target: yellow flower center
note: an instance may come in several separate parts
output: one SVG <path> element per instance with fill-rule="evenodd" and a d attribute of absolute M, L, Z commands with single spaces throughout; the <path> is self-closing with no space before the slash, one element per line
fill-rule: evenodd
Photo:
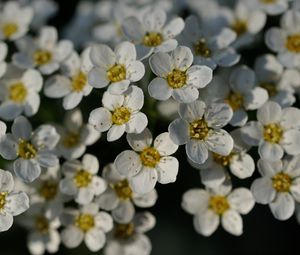
<path fill-rule="evenodd" d="M 8 194 L 8 192 L 0 192 L 0 213 L 2 209 L 3 210 L 5 206 L 6 202 L 6 198 Z"/>
<path fill-rule="evenodd" d="M 130 120 L 131 114 L 131 112 L 129 108 L 122 106 L 117 108 L 116 108 L 112 114 L 112 123 L 116 125 L 122 125 L 126 123 Z"/>
<path fill-rule="evenodd" d="M 277 0 L 259 0 L 264 4 L 272 4 L 277 2 Z"/>
<path fill-rule="evenodd" d="M 272 97 L 276 95 L 278 91 L 276 85 L 276 84 L 269 82 L 264 82 L 260 84 L 260 87 L 264 88 L 268 93 L 269 96 Z"/>
<path fill-rule="evenodd" d="M 39 190 L 39 194 L 44 198 L 47 200 L 52 200 L 56 195 L 58 190 L 58 186 L 57 182 L 56 182 L 52 180 L 45 180 L 47 181 L 43 181 L 41 186 Z"/>
<path fill-rule="evenodd" d="M 278 192 L 289 192 L 292 182 L 292 178 L 287 174 L 283 172 L 281 172 L 277 174 L 272 178 L 272 185 L 274 189 Z"/>
<path fill-rule="evenodd" d="M 203 38 L 196 42 L 195 46 L 194 44 L 195 54 L 203 57 L 207 58 L 211 56 L 211 51 L 207 46 L 206 40 Z"/>
<path fill-rule="evenodd" d="M 36 217 L 35 225 L 38 232 L 42 234 L 48 234 L 49 232 L 49 223 L 47 219 L 43 216 L 40 216 Z"/>
<path fill-rule="evenodd" d="M 163 42 L 163 38 L 162 34 L 155 32 L 147 32 L 144 37 L 142 42 L 145 46 L 150 47 L 155 47 L 159 45 Z"/>
<path fill-rule="evenodd" d="M 273 143 L 279 143 L 283 135 L 283 130 L 280 125 L 275 123 L 271 123 L 264 126 L 264 140 Z"/>
<path fill-rule="evenodd" d="M 231 26 L 232 30 L 234 30 L 236 32 L 237 36 L 240 36 L 247 32 L 248 28 L 247 22 L 244 20 L 239 20 L 237 19 Z"/>
<path fill-rule="evenodd" d="M 35 51 L 35 52 L 33 56 L 34 62 L 38 65 L 44 65 L 48 63 L 52 60 L 52 53 L 50 51 L 44 50 L 39 50 Z"/>
<path fill-rule="evenodd" d="M 76 92 L 81 92 L 83 90 L 87 83 L 87 77 L 84 73 L 80 72 L 78 74 L 73 77 L 72 78 L 72 90 Z"/>
<path fill-rule="evenodd" d="M 115 191 L 119 199 L 120 198 L 122 200 L 126 200 L 131 199 L 132 195 L 132 189 L 131 189 L 127 180 L 128 179 L 123 179 L 125 180 L 119 181 L 119 182 L 112 185 L 112 187 Z"/>
<path fill-rule="evenodd" d="M 235 111 L 241 108 L 243 105 L 244 100 L 242 95 L 240 93 L 231 91 L 228 96 L 226 100 L 225 100 L 230 106 L 233 110 L 234 111 Z"/>
<path fill-rule="evenodd" d="M 92 179 L 92 174 L 89 172 L 83 169 L 79 169 L 81 170 L 78 170 L 74 177 L 74 181 L 76 185 L 78 188 L 82 188 L 86 187 L 91 183 Z"/>
<path fill-rule="evenodd" d="M 118 82 L 126 79 L 126 69 L 124 65 L 119 64 L 115 64 L 109 69 L 108 69 L 107 73 L 107 77 L 109 81 L 114 82 Z"/>
<path fill-rule="evenodd" d="M 147 148 L 146 148 L 140 153 L 140 157 L 141 161 L 144 166 L 154 168 L 157 164 L 160 161 L 161 157 L 160 153 L 154 148 L 153 147 L 149 147 Z"/>
<path fill-rule="evenodd" d="M 24 159 L 32 159 L 36 157 L 37 151 L 35 147 L 29 142 L 26 141 L 22 139 L 20 139 L 18 148 L 18 152 L 17 155 Z"/>
<path fill-rule="evenodd" d="M 286 44 L 286 48 L 290 51 L 296 53 L 300 53 L 300 34 L 295 34 L 293 35 L 289 35 L 287 38 Z"/>
<path fill-rule="evenodd" d="M 119 224 L 117 223 L 115 227 L 114 236 L 119 239 L 127 239 L 131 237 L 134 233 L 134 227 L 133 223 L 123 224 Z"/>
<path fill-rule="evenodd" d="M 68 148 L 72 148 L 78 145 L 80 141 L 80 135 L 77 133 L 69 132 L 71 133 L 67 133 L 63 139 L 62 143 L 64 147 Z"/>
<path fill-rule="evenodd" d="M 167 80 L 168 84 L 171 88 L 176 89 L 183 87 L 186 83 L 187 76 L 185 72 L 177 69 L 175 69 L 167 75 Z"/>
<path fill-rule="evenodd" d="M 2 27 L 2 32 L 5 37 L 5 38 L 9 38 L 19 30 L 18 24 L 11 22 L 9 23 L 5 23 Z"/>
<path fill-rule="evenodd" d="M 75 219 L 75 226 L 76 226 L 82 230 L 83 232 L 87 232 L 88 231 L 95 226 L 94 216 L 90 214 L 79 214 Z"/>
<path fill-rule="evenodd" d="M 23 103 L 27 96 L 27 89 L 22 82 L 18 82 L 13 84 L 9 87 L 9 99 L 16 103 Z"/>
<path fill-rule="evenodd" d="M 203 119 L 198 119 L 200 120 L 196 120 L 191 123 L 190 122 L 190 127 L 189 129 L 190 133 L 190 137 L 193 139 L 197 139 L 201 140 L 205 139 L 209 132 L 209 128 L 205 120 Z"/>
<path fill-rule="evenodd" d="M 213 153 L 213 158 L 215 162 L 225 167 L 230 165 L 228 164 L 230 164 L 232 159 L 235 154 L 231 152 L 228 156 L 223 156 L 219 154 L 215 153 Z"/>
<path fill-rule="evenodd" d="M 225 212 L 230 208 L 230 206 L 226 197 L 218 195 L 214 195 L 216 196 L 212 196 L 209 201 L 209 208 L 215 212 L 216 214 L 221 215 Z"/>

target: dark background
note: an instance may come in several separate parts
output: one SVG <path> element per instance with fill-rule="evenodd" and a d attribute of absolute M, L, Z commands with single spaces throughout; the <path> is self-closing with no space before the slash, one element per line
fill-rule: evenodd
<path fill-rule="evenodd" d="M 176 154 L 180 162 L 180 168 L 177 180 L 175 184 L 162 185 L 158 184 L 157 189 L 159 194 L 159 198 L 156 205 L 149 210 L 157 217 L 157 226 L 148 234 L 152 241 L 153 249 L 152 255 L 183 255 L 187 254 L 220 255 L 218 254 L 229 255 L 239 254 L 250 255 L 256 254 L 260 255 L 271 254 L 276 255 L 282 254 L 299 253 L 300 231 L 300 226 L 297 222 L 294 217 L 284 222 L 275 220 L 267 206 L 256 205 L 252 211 L 247 215 L 243 216 L 244 224 L 244 234 L 240 237 L 235 237 L 225 232 L 221 227 L 210 237 L 203 237 L 195 232 L 192 223 L 192 216 L 184 212 L 180 207 L 182 194 L 187 190 L 194 187 L 200 187 L 200 179 L 198 170 L 192 169 L 186 162 L 184 149 L 182 146 Z M 15 225 L 11 230 L 0 234 L 0 255 L 24 255 L 28 254 L 26 247 L 26 232 Z M 101 140 L 94 146 L 87 151 L 97 155 L 103 168 L 106 163 L 111 162 L 120 152 L 128 147 L 124 137 L 118 142 L 106 144 L 104 135 Z M 54 25 L 60 30 L 69 20 L 73 13 L 78 0 L 67 1 L 57 0 L 60 6 L 58 15 L 51 20 L 50 24 Z M 59 111 L 47 112 L 41 108 L 38 114 L 41 117 L 36 117 L 32 120 L 37 123 L 50 119 L 59 121 L 62 117 L 63 112 L 61 108 L 61 102 L 55 102 L 52 100 L 44 99 L 43 103 L 47 105 L 48 103 L 55 104 Z M 86 120 L 90 111 L 100 105 L 99 92 L 94 92 L 88 99 L 84 99 L 80 106 L 83 110 Z M 151 130 L 156 135 L 167 130 L 168 122 L 159 122 L 155 119 L 150 119 Z M 68 250 L 61 246 L 60 250 L 57 254 L 63 255 L 74 254 L 91 254 L 83 244 L 80 248 L 72 250 Z M 235 187 L 241 186 L 249 187 L 253 179 L 244 181 L 240 181 L 233 177 L 233 182 Z M 245 51 L 246 59 L 249 55 L 250 62 L 254 52 L 262 52 L 266 49 L 262 46 L 254 51 Z"/>

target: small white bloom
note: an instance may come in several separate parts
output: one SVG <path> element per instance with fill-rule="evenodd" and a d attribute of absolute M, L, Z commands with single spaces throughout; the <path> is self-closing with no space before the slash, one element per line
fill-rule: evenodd
<path fill-rule="evenodd" d="M 105 191 L 107 187 L 106 182 L 102 178 L 97 175 L 99 168 L 99 164 L 98 159 L 94 156 L 90 154 L 85 154 L 83 157 L 81 162 L 77 160 L 67 161 L 62 165 L 62 171 L 65 177 L 60 182 L 60 189 L 62 193 L 75 197 L 75 201 L 80 204 L 86 204 L 91 203 L 94 197 L 95 196 L 99 195 Z"/>
<path fill-rule="evenodd" d="M 193 220 L 195 229 L 199 233 L 205 236 L 210 236 L 218 227 L 221 222 L 223 228 L 232 235 L 240 236 L 243 232 L 243 224 L 241 214 L 248 214 L 254 206 L 255 202 L 251 192 L 245 188 L 238 188 L 231 191 L 231 185 L 227 184 L 223 184 L 214 188 L 198 189 L 191 189 L 184 193 L 182 201 L 182 205 L 183 209 L 194 216 Z"/>
<path fill-rule="evenodd" d="M 88 78 L 89 82 L 93 87 L 98 88 L 103 88 L 108 86 L 108 91 L 112 94 L 123 94 L 128 88 L 130 83 L 138 81 L 143 77 L 145 73 L 145 69 L 143 63 L 136 60 L 136 51 L 135 47 L 132 43 L 128 42 L 122 42 L 116 46 L 114 51 L 109 47 L 103 44 L 93 45 L 91 49 L 90 56 L 92 62 L 94 67 L 89 73 Z"/>
<path fill-rule="evenodd" d="M 111 217 L 107 212 L 99 211 L 99 207 L 95 203 L 91 203 L 83 206 L 79 210 L 71 209 L 66 209 L 64 214 L 62 215 L 61 220 L 62 224 L 67 227 L 61 231 L 61 235 L 62 241 L 64 245 L 68 248 L 73 248 L 77 247 L 84 241 L 89 250 L 93 252 L 99 251 L 105 245 L 106 241 L 106 237 L 105 233 L 109 232 L 113 227 L 113 221 Z"/>
<path fill-rule="evenodd" d="M 150 95 L 156 99 L 161 100 L 168 100 L 171 96 L 177 101 L 187 103 L 193 102 L 197 99 L 199 94 L 198 89 L 206 86 L 212 80 L 212 71 L 208 66 L 193 65 L 193 55 L 190 49 L 184 46 L 179 46 L 169 54 L 160 51 L 152 56 L 149 61 L 152 71 L 158 76 L 150 82 L 148 89 Z"/>
<path fill-rule="evenodd" d="M 11 173 L 0 169 L 0 232 L 6 231 L 12 226 L 13 222 L 13 216 L 17 216 L 25 211 L 29 208 L 29 198 L 24 192 L 20 191 L 19 192 L 13 191 L 14 187 L 14 182 L 13 177 Z"/>
<path fill-rule="evenodd" d="M 124 133 L 141 133 L 146 127 L 148 123 L 147 116 L 139 110 L 143 107 L 144 101 L 144 96 L 143 91 L 139 88 L 135 86 L 131 86 L 123 95 L 114 95 L 109 93 L 108 91 L 103 94 L 102 101 L 103 107 L 98 108 L 93 110 L 90 114 L 89 119 L 89 124 L 93 126 L 100 132 L 104 132 L 108 130 L 107 137 L 107 141 L 114 141 L 120 138 Z"/>
<path fill-rule="evenodd" d="M 186 152 L 189 159 L 198 164 L 202 164 L 208 159 L 208 150 L 219 154 L 225 156 L 229 155 L 233 147 L 233 140 L 229 134 L 222 128 L 229 122 L 232 117 L 233 113 L 231 109 L 228 105 L 220 103 L 214 103 L 207 105 L 202 101 L 198 100 L 189 104 L 180 104 L 179 111 L 180 118 L 173 121 L 169 126 L 169 130 L 170 136 L 174 143 L 178 145 L 185 145 Z"/>
<path fill-rule="evenodd" d="M 274 161 L 282 158 L 284 152 L 290 155 L 296 155 L 300 153 L 300 110 L 294 107 L 281 108 L 280 105 L 271 101 L 264 104 L 257 112 L 257 121 L 250 121 L 241 129 L 243 141 L 252 146 L 258 146 L 259 155 L 266 160 Z"/>
<path fill-rule="evenodd" d="M 55 156 L 52 150 L 54 149 L 59 140 L 59 136 L 54 127 L 50 125 L 41 125 L 34 131 L 32 131 L 32 127 L 29 121 L 24 116 L 19 116 L 14 121 L 11 129 L 12 133 L 5 134 L 0 140 L 0 153 L 2 157 L 8 160 L 14 160 L 14 170 L 17 176 L 26 182 L 31 182 L 39 176 L 41 172 L 41 167 L 52 167 L 59 164 L 57 156 Z"/>
<path fill-rule="evenodd" d="M 258 167 L 259 171 L 262 176 L 254 181 L 251 187 L 251 190 L 255 199 L 257 203 L 265 204 L 269 204 L 272 213 L 276 219 L 281 220 L 286 220 L 291 217 L 294 213 L 295 209 L 295 201 L 300 202 L 300 173 L 299 169 L 300 161 L 300 156 L 296 156 L 291 158 L 288 158 L 282 161 L 280 160 L 271 162 L 269 161 L 260 159 L 258 162 Z"/>
<path fill-rule="evenodd" d="M 149 129 L 145 129 L 141 134 L 127 134 L 127 141 L 133 150 L 126 150 L 119 154 L 115 160 L 115 166 L 119 174 L 127 178 L 130 185 L 133 191 L 139 194 L 146 194 L 153 190 L 157 182 L 164 184 L 175 182 L 176 180 L 179 165 L 178 161 L 175 157 L 169 156 L 177 151 L 178 147 L 171 139 L 168 131 L 157 136 L 153 143 L 152 135 Z"/>

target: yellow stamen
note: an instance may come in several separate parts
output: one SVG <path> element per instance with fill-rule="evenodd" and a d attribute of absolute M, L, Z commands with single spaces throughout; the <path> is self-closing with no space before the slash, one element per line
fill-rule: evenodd
<path fill-rule="evenodd" d="M 92 174 L 85 170 L 82 169 L 78 170 L 74 177 L 74 181 L 76 185 L 78 188 L 82 188 L 86 187 L 91 183 L 92 179 Z"/>
<path fill-rule="evenodd" d="M 264 140 L 273 143 L 279 143 L 283 135 L 283 130 L 280 125 L 275 123 L 271 123 L 264 126 Z"/>
<path fill-rule="evenodd" d="M 154 32 L 147 32 L 144 37 L 142 42 L 145 46 L 150 47 L 155 47 L 159 45 L 163 42 L 163 38 L 162 34 Z"/>
<path fill-rule="evenodd" d="M 24 159 L 32 159 L 36 157 L 37 151 L 33 144 L 22 139 L 20 139 L 19 144 L 18 151 L 17 155 Z"/>
<path fill-rule="evenodd" d="M 112 114 L 112 120 L 113 124 L 118 125 L 122 125 L 126 123 L 130 120 L 131 114 L 131 112 L 129 108 L 122 106 L 117 108 L 116 108 Z"/>
<path fill-rule="evenodd" d="M 289 192 L 292 182 L 292 178 L 287 174 L 283 172 L 281 172 L 277 174 L 272 178 L 272 185 L 274 189 L 278 192 Z"/>
<path fill-rule="evenodd" d="M 22 82 L 18 82 L 11 85 L 10 84 L 9 91 L 9 99 L 16 103 L 20 103 L 24 102 L 27 96 L 28 92 L 27 93 L 27 88 L 25 86 Z"/>
<path fill-rule="evenodd" d="M 122 200 L 127 200 L 132 198 L 132 190 L 130 186 L 129 185 L 128 181 L 125 179 L 121 181 L 112 185 L 112 187 L 115 191 L 119 199 L 120 198 Z"/>
<path fill-rule="evenodd" d="M 218 195 L 214 196 L 212 196 L 209 201 L 209 208 L 215 212 L 216 214 L 221 215 L 227 211 L 230 207 L 230 206 L 226 197 Z"/>
<path fill-rule="evenodd" d="M 83 232 L 87 232 L 88 231 L 95 226 L 94 216 L 90 214 L 79 214 L 75 219 L 75 226 L 76 226 L 82 230 Z"/>
<path fill-rule="evenodd" d="M 167 75 L 167 80 L 168 84 L 171 88 L 176 89 L 183 87 L 186 83 L 187 77 L 186 73 L 180 70 L 176 69 L 175 69 Z"/>
<path fill-rule="evenodd" d="M 114 82 L 118 82 L 126 79 L 126 69 L 124 65 L 118 64 L 116 64 L 109 69 L 108 69 L 107 73 L 107 77 L 109 81 Z"/>
<path fill-rule="evenodd" d="M 140 154 L 140 158 L 143 165 L 149 167 L 154 168 L 160 160 L 161 159 L 161 155 L 159 153 L 156 149 L 152 147 L 147 147 L 149 148 L 145 148 Z"/>
<path fill-rule="evenodd" d="M 44 65 L 48 63 L 52 60 L 52 53 L 50 51 L 44 50 L 39 50 L 35 51 L 35 52 L 33 56 L 34 62 L 38 65 Z"/>
<path fill-rule="evenodd" d="M 190 136 L 193 140 L 194 139 L 202 140 L 206 138 L 209 132 L 209 128 L 205 120 L 203 119 L 198 119 L 200 120 L 196 120 L 191 123 L 190 124 Z"/>

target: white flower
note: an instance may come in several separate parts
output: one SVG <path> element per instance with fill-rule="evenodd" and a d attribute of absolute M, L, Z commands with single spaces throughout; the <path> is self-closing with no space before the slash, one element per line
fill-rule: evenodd
<path fill-rule="evenodd" d="M 240 214 L 248 214 L 255 204 L 254 199 L 250 191 L 245 188 L 238 188 L 231 191 L 231 185 L 222 184 L 213 188 L 199 189 L 192 189 L 183 194 L 182 205 L 183 209 L 194 216 L 193 220 L 195 229 L 199 233 L 205 236 L 210 236 L 218 227 L 221 222 L 223 228 L 232 235 L 240 236 L 243 232 L 243 222 Z"/>
<path fill-rule="evenodd" d="M 57 154 L 62 156 L 66 159 L 74 159 L 78 158 L 82 156 L 86 150 L 86 147 L 93 144 L 100 138 L 101 134 L 92 126 L 88 124 L 83 123 L 83 117 L 81 112 L 79 109 L 75 109 L 75 110 L 67 112 L 64 119 L 64 126 L 56 126 L 57 130 L 60 135 L 60 140 L 57 146 Z"/>
<path fill-rule="evenodd" d="M 41 28 L 38 38 L 32 38 L 28 36 L 21 39 L 17 42 L 17 47 L 20 52 L 13 54 L 13 63 L 21 68 L 31 68 L 36 67 L 44 74 L 48 75 L 59 69 L 60 63 L 68 57 L 71 53 L 73 49 L 73 45 L 70 41 L 66 40 L 57 41 L 58 37 L 57 30 L 53 27 L 48 27 L 46 26 Z"/>
<path fill-rule="evenodd" d="M 56 75 L 47 80 L 44 90 L 45 95 L 51 98 L 63 98 L 63 105 L 64 109 L 69 110 L 75 108 L 81 101 L 84 96 L 88 96 L 92 90 L 92 86 L 89 84 L 87 75 L 92 68 L 92 64 L 90 60 L 90 48 L 86 48 L 83 52 L 80 57 L 75 51 L 65 60 L 61 63 L 63 75 Z"/>
<path fill-rule="evenodd" d="M 176 152 L 178 146 L 172 141 L 168 132 L 163 133 L 157 136 L 152 144 L 153 139 L 149 129 L 145 129 L 141 134 L 127 134 L 127 141 L 133 150 L 126 150 L 119 154 L 115 160 L 115 166 L 119 174 L 127 178 L 130 185 L 133 191 L 139 194 L 145 194 L 153 190 L 157 181 L 162 184 L 168 184 L 176 181 L 179 165 L 178 160 L 170 155 Z"/>
<path fill-rule="evenodd" d="M 280 63 L 282 63 L 285 67 L 290 68 L 294 68 L 299 67 L 300 63 L 300 38 L 299 34 L 300 30 L 299 31 L 300 21 L 300 11 L 290 10 L 285 13 L 281 18 L 280 24 L 280 28 L 275 27 L 268 30 L 265 35 L 265 41 L 268 47 L 273 51 L 277 53 L 277 57 Z"/>
<path fill-rule="evenodd" d="M 220 66 L 226 67 L 235 65 L 240 59 L 240 56 L 231 45 L 236 39 L 236 33 L 228 28 L 221 28 L 216 31 L 212 31 L 210 25 L 211 25 L 209 21 L 204 23 L 203 22 L 201 26 L 197 17 L 192 15 L 188 17 L 185 21 L 185 27 L 181 36 L 182 44 L 188 46 L 192 51 L 194 55 L 194 63 L 197 64 L 206 65 L 214 69 L 219 65 Z"/>
<path fill-rule="evenodd" d="M 61 235 L 62 241 L 64 245 L 68 248 L 73 248 L 77 247 L 84 241 L 89 250 L 93 252 L 99 251 L 105 245 L 106 239 L 105 233 L 109 232 L 113 227 L 113 222 L 111 217 L 108 213 L 100 211 L 98 206 L 94 203 L 93 203 L 82 206 L 79 210 L 71 209 L 66 209 L 65 213 L 62 215 L 61 220 L 62 224 L 66 226 L 66 228 L 62 230 Z"/>
<path fill-rule="evenodd" d="M 290 1 L 288 0 L 251 0 L 249 1 L 245 1 L 248 6 L 253 9 L 258 9 L 264 11 L 266 14 L 271 15 L 278 15 L 285 12 L 288 8 L 289 6 L 288 2 Z M 298 0 L 294 1 L 297 2 L 297 1 Z"/>
<path fill-rule="evenodd" d="M 212 71 L 208 66 L 193 65 L 193 55 L 190 49 L 184 46 L 179 46 L 169 54 L 160 51 L 152 56 L 149 61 L 152 71 L 158 76 L 150 82 L 148 89 L 150 95 L 156 99 L 161 100 L 168 100 L 171 96 L 177 101 L 187 103 L 193 102 L 197 99 L 199 94 L 198 89 L 206 86 L 212 80 Z"/>
<path fill-rule="evenodd" d="M 6 171 L 0 169 L 0 232 L 6 231 L 12 226 L 13 222 L 13 216 L 17 216 L 25 211 L 29 208 L 29 198 L 24 192 L 20 191 L 19 192 L 13 191 L 14 187 L 14 182 L 13 177 L 10 172 Z"/>
<path fill-rule="evenodd" d="M 214 103 L 207 105 L 202 101 L 199 100 L 189 104 L 180 104 L 179 111 L 180 118 L 173 121 L 169 126 L 169 130 L 170 136 L 174 143 L 178 145 L 185 145 L 186 152 L 189 159 L 198 164 L 202 164 L 208 159 L 208 150 L 219 154 L 225 156 L 229 155 L 233 147 L 233 140 L 229 134 L 222 128 L 229 122 L 232 117 L 233 113 L 230 107 L 225 104 L 221 104 Z"/>
<path fill-rule="evenodd" d="M 43 83 L 43 79 L 40 73 L 33 69 L 29 69 L 24 72 L 12 66 L 9 66 L 6 75 L 1 79 L 0 84 L 1 88 L 0 93 L 0 101 L 2 102 L 0 105 L 0 117 L 6 120 L 14 120 L 15 118 L 23 113 L 27 116 L 32 116 L 36 114 L 39 108 L 40 104 L 40 100 L 39 91 L 41 90 Z"/>
<path fill-rule="evenodd" d="M 116 46 L 114 51 L 109 47 L 103 44 L 93 45 L 91 49 L 90 56 L 92 62 L 94 67 L 89 73 L 88 78 L 89 82 L 93 87 L 98 88 L 103 88 L 108 86 L 108 91 L 112 94 L 121 94 L 125 92 L 128 88 L 130 83 L 138 81 L 144 76 L 145 70 L 144 66 L 142 62 L 136 60 L 136 51 L 135 47 L 132 43 L 128 42 L 122 42 Z"/>
<path fill-rule="evenodd" d="M 90 114 L 89 119 L 89 124 L 93 126 L 100 132 L 104 132 L 108 130 L 107 137 L 107 141 L 114 141 L 120 138 L 124 133 L 141 133 L 146 127 L 148 123 L 147 116 L 139 110 L 143 107 L 144 102 L 144 98 L 143 91 L 139 88 L 135 86 L 131 86 L 123 95 L 114 95 L 109 93 L 108 91 L 103 94 L 102 101 L 103 107 L 98 108 L 93 110 Z"/>
<path fill-rule="evenodd" d="M 99 168 L 99 164 L 98 159 L 94 156 L 90 154 L 85 154 L 82 159 L 82 162 L 77 160 L 67 161 L 62 165 L 62 171 L 65 177 L 60 182 L 60 189 L 62 193 L 75 197 L 75 201 L 80 204 L 87 204 L 92 202 L 94 196 L 99 195 L 105 191 L 107 187 L 106 182 L 102 178 L 97 175 Z"/>
<path fill-rule="evenodd" d="M 54 127 L 50 125 L 41 125 L 34 131 L 32 131 L 32 127 L 29 121 L 24 116 L 19 116 L 13 122 L 11 130 L 12 132 L 5 135 L 0 139 L 0 153 L 2 157 L 8 160 L 14 160 L 14 170 L 17 176 L 26 182 L 31 182 L 39 176 L 41 172 L 41 167 L 51 167 L 57 165 L 59 162 L 57 156 L 55 156 L 52 150 L 54 149 L 59 140 L 59 136 Z"/>
<path fill-rule="evenodd" d="M 173 19 L 167 23 L 167 16 L 165 11 L 161 9 L 148 7 L 139 17 L 133 16 L 127 18 L 123 21 L 122 28 L 124 35 L 131 41 L 137 45 L 138 58 L 145 58 L 149 56 L 154 52 L 167 52 L 175 49 L 178 43 L 176 39 L 174 39 L 177 35 L 181 33 L 184 27 L 184 22 L 182 18 L 177 17 Z"/>
<path fill-rule="evenodd" d="M 2 7 L 0 14 L 0 39 L 2 40 L 4 39 L 13 41 L 20 38 L 26 34 L 29 28 L 29 26 L 33 17 L 33 9 L 29 6 L 23 7 L 16 1 L 9 1 L 0 7 Z"/>
<path fill-rule="evenodd" d="M 0 41 L 0 78 L 5 74 L 7 67 L 7 63 L 6 65 L 5 58 L 7 57 L 8 49 L 7 45 L 3 42 Z"/>
<path fill-rule="evenodd" d="M 265 204 L 269 204 L 272 213 L 276 219 L 281 220 L 286 220 L 292 216 L 295 210 L 295 201 L 300 202 L 300 173 L 299 169 L 300 163 L 300 156 L 296 156 L 282 161 L 280 160 L 271 162 L 271 161 L 264 160 L 260 159 L 258 162 L 258 168 L 260 173 L 262 177 L 255 180 L 251 186 L 251 190 L 255 199 L 257 203 Z"/>
<path fill-rule="evenodd" d="M 300 153 L 300 110 L 294 107 L 281 108 L 280 105 L 271 101 L 264 104 L 257 112 L 257 121 L 250 121 L 241 129 L 243 141 L 252 146 L 258 146 L 258 151 L 260 156 L 265 159 L 272 161 L 282 158 L 284 152 L 291 155 L 296 155 Z"/>
<path fill-rule="evenodd" d="M 114 164 L 110 164 L 103 168 L 102 177 L 107 181 L 108 185 L 107 190 L 95 199 L 95 202 L 99 204 L 101 209 L 108 211 L 112 211 L 112 216 L 115 221 L 122 224 L 129 223 L 133 218 L 135 214 L 135 210 L 134 205 L 138 207 L 145 208 L 150 207 L 154 205 L 157 199 L 157 193 L 155 189 L 146 194 L 142 195 L 137 194 L 134 192 L 132 190 L 127 179 L 119 174 L 115 168 Z"/>
<path fill-rule="evenodd" d="M 115 224 L 113 231 L 109 234 L 106 246 L 104 250 L 104 255 L 150 255 L 152 248 L 151 242 L 147 236 L 144 233 L 150 230 L 154 227 L 156 223 L 156 219 L 150 212 L 137 213 L 131 223 L 125 224 Z"/>

